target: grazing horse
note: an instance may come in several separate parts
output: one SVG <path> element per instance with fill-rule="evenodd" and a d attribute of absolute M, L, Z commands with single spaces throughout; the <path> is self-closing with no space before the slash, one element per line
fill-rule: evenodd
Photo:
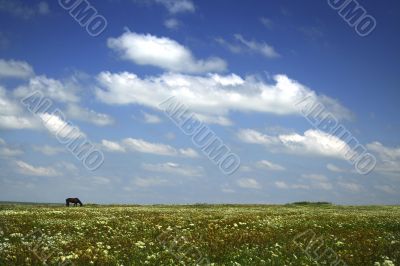
<path fill-rule="evenodd" d="M 72 203 L 73 203 L 75 207 L 76 207 L 78 203 L 81 207 L 83 205 L 81 201 L 80 202 L 79 198 L 67 198 L 66 201 L 66 206 L 69 207 L 69 204 Z"/>

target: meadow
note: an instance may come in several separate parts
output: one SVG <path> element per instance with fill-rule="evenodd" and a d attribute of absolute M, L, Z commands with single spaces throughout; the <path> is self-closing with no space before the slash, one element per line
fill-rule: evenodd
<path fill-rule="evenodd" d="M 387 265 L 400 265 L 400 206 L 337 206 L 326 204 L 253 205 L 227 205 L 149 206 L 109 206 L 87 205 L 83 207 L 72 207 L 41 205 L 24 205 L 2 204 L 0 208 L 0 265 L 197 265 Z"/>

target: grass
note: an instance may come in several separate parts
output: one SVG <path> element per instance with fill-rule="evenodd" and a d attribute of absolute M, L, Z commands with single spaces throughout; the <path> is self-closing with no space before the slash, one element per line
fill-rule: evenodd
<path fill-rule="evenodd" d="M 44 261 L 49 265 L 191 265 L 199 264 L 226 265 L 394 265 L 400 265 L 400 206 L 338 206 L 322 203 L 316 204 L 302 203 L 286 205 L 214 205 L 200 204 L 188 206 L 109 206 L 93 205 L 79 208 L 41 205 L 0 205 L 0 265 L 43 265 Z"/>

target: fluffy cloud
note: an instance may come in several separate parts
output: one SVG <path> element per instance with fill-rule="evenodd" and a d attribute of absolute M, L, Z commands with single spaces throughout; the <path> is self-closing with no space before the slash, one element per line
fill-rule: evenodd
<path fill-rule="evenodd" d="M 267 28 L 271 30 L 273 28 L 274 24 L 272 20 L 268 18 L 264 17 L 262 17 L 259 19 L 262 24 Z"/>
<path fill-rule="evenodd" d="M 400 159 L 400 148 L 393 148 L 384 146 L 382 143 L 378 142 L 372 142 L 374 143 L 367 144 L 367 148 L 372 151 L 373 151 L 378 154 L 379 157 L 383 160 L 395 160 Z"/>
<path fill-rule="evenodd" d="M 376 171 L 387 174 L 395 174 L 400 172 L 400 148 L 398 147 L 393 147 L 395 148 L 384 146 L 382 143 L 378 142 L 374 142 L 366 145 L 367 149 L 372 152 L 373 152 L 377 155 L 379 160 L 375 169 Z"/>
<path fill-rule="evenodd" d="M 193 12 L 195 11 L 195 7 L 192 1 L 190 0 L 155 0 L 155 2 L 160 4 L 162 5 L 172 14 L 182 13 Z"/>
<path fill-rule="evenodd" d="M 34 73 L 33 69 L 27 62 L 23 61 L 9 60 L 7 61 L 3 59 L 0 59 L 0 79 L 5 78 L 9 78 L 26 79 L 32 76 Z"/>
<path fill-rule="evenodd" d="M 29 84 L 19 87 L 14 91 L 14 95 L 17 97 L 23 98 L 31 94 L 36 91 L 40 91 L 43 95 L 57 101 L 64 102 L 78 102 L 80 98 L 76 95 L 75 90 L 76 84 L 72 84 L 72 81 L 65 84 L 58 80 L 52 79 L 45 76 L 35 76 L 29 80 Z"/>
<path fill-rule="evenodd" d="M 275 58 L 280 56 L 275 50 L 272 46 L 266 43 L 260 43 L 253 40 L 252 41 L 246 40 L 243 36 L 239 34 L 235 34 L 234 36 L 236 40 L 240 42 L 247 48 L 251 51 L 258 53 L 268 58 Z"/>
<path fill-rule="evenodd" d="M 15 149 L 7 147 L 0 147 L 0 156 L 3 157 L 12 157 L 17 156 L 23 154 L 23 151 L 19 150 L 20 149 Z"/>
<path fill-rule="evenodd" d="M 119 143 L 106 140 L 102 140 L 101 144 L 104 149 L 111 152 L 124 152 L 126 151 L 125 147 L 121 146 Z"/>
<path fill-rule="evenodd" d="M 67 108 L 66 113 L 67 114 L 69 118 L 83 121 L 91 123 L 98 126 L 106 126 L 111 125 L 114 123 L 114 119 L 110 116 L 106 114 L 99 113 L 89 109 L 80 107 L 80 106 L 74 104 L 70 104 Z"/>
<path fill-rule="evenodd" d="M 396 190 L 394 190 L 392 186 L 386 185 L 377 185 L 373 187 L 376 189 L 382 191 L 388 194 L 397 194 Z"/>
<path fill-rule="evenodd" d="M 179 152 L 182 156 L 190 158 L 195 158 L 199 157 L 199 155 L 195 150 L 191 148 L 186 148 L 188 149 L 179 149 Z"/>
<path fill-rule="evenodd" d="M 37 152 L 39 152 L 43 154 L 48 156 L 52 156 L 63 152 L 65 151 L 65 148 L 49 146 L 50 145 L 43 145 L 41 146 L 33 146 L 33 150 Z"/>
<path fill-rule="evenodd" d="M 146 153 L 159 155 L 170 156 L 179 156 L 193 158 L 198 157 L 198 153 L 194 150 L 190 148 L 184 149 L 177 149 L 169 145 L 160 143 L 153 143 L 146 141 L 142 139 L 126 138 L 119 142 L 115 142 L 107 140 L 102 140 L 101 144 L 104 149 L 111 152 L 125 152 L 129 151 Z"/>
<path fill-rule="evenodd" d="M 328 181 L 328 179 L 325 175 L 317 174 L 303 174 L 302 177 L 309 180 L 314 181 L 323 182 Z"/>
<path fill-rule="evenodd" d="M 362 186 L 356 183 L 350 182 L 338 182 L 338 185 L 346 190 L 350 191 L 351 192 L 360 192 L 362 190 Z"/>
<path fill-rule="evenodd" d="M 22 150 L 13 148 L 8 145 L 7 144 L 4 140 L 0 138 L 0 157 L 7 157 L 5 158 L 17 156 L 23 154 L 23 152 Z"/>
<path fill-rule="evenodd" d="M 266 169 L 274 171 L 281 171 L 286 169 L 282 166 L 278 164 L 276 164 L 266 160 L 261 160 L 256 163 L 257 167 L 264 169 Z"/>
<path fill-rule="evenodd" d="M 242 178 L 236 181 L 236 182 L 239 187 L 249 189 L 260 189 L 262 188 L 258 181 L 252 178 Z"/>
<path fill-rule="evenodd" d="M 16 163 L 18 172 L 19 172 L 25 175 L 40 176 L 46 177 L 53 176 L 57 176 L 61 174 L 51 167 L 36 167 L 29 164 L 25 162 L 21 161 L 17 161 Z"/>
<path fill-rule="evenodd" d="M 106 177 L 102 176 L 94 176 L 90 177 L 90 178 L 93 184 L 102 185 L 107 185 L 111 183 L 113 178 Z"/>
<path fill-rule="evenodd" d="M 246 143 L 259 144 L 272 148 L 272 151 L 296 154 L 304 154 L 317 155 L 337 158 L 340 159 L 346 159 L 345 154 L 352 149 L 343 141 L 335 136 L 331 135 L 319 130 L 314 130 L 312 129 L 308 130 L 302 135 L 296 133 L 273 136 L 266 135 L 251 129 L 244 129 L 239 131 L 238 136 L 240 140 Z"/>
<path fill-rule="evenodd" d="M 30 115 L 25 114 L 19 103 L 13 99 L 8 96 L 6 90 L 0 86 L 0 129 L 36 129 L 40 127 L 39 123 Z"/>
<path fill-rule="evenodd" d="M 196 167 L 184 166 L 176 163 L 170 162 L 166 162 L 168 163 L 152 164 L 144 164 L 143 163 L 142 168 L 148 171 L 152 171 L 156 172 L 165 173 L 184 176 L 195 177 L 202 176 L 203 174 L 203 168 L 201 167 Z"/>
<path fill-rule="evenodd" d="M 256 53 L 261 55 L 267 58 L 275 58 L 280 57 L 279 53 L 270 45 L 264 42 L 257 42 L 253 40 L 250 41 L 245 39 L 241 34 L 235 34 L 234 37 L 236 42 L 233 43 L 229 42 L 224 39 L 220 37 L 215 39 L 217 43 L 231 51 L 233 53 L 241 53 L 245 52 L 252 53 Z"/>
<path fill-rule="evenodd" d="M 275 186 L 280 189 L 310 189 L 310 186 L 302 184 L 287 184 L 286 182 L 282 181 L 277 181 L 273 183 L 276 185 Z"/>
<path fill-rule="evenodd" d="M 179 28 L 180 27 L 180 23 L 177 19 L 173 18 L 171 18 L 164 21 L 164 26 L 169 29 L 174 30 Z"/>
<path fill-rule="evenodd" d="M 346 172 L 346 170 L 339 167 L 333 164 L 329 163 L 326 166 L 329 171 L 330 169 L 330 171 L 339 173 Z"/>
<path fill-rule="evenodd" d="M 273 113 L 279 115 L 300 115 L 295 104 L 308 96 L 316 101 L 325 100 L 327 109 L 333 113 L 337 118 L 347 118 L 348 110 L 332 99 L 328 102 L 314 92 L 306 87 L 284 75 L 275 75 L 275 84 L 268 84 L 252 77 L 242 78 L 234 74 L 222 76 L 217 74 L 205 76 L 198 76 L 170 73 L 163 74 L 157 77 L 151 76 L 143 79 L 132 73 L 125 72 L 119 73 L 101 72 L 97 78 L 98 82 L 97 97 L 102 101 L 108 104 L 138 104 L 157 109 L 162 102 L 171 97 L 175 96 L 178 101 L 188 106 L 190 110 L 196 113 L 204 122 L 216 123 L 224 125 L 229 124 L 228 114 L 233 111 Z"/>
<path fill-rule="evenodd" d="M 148 34 L 140 34 L 132 32 L 126 32 L 117 38 L 109 38 L 107 43 L 109 48 L 110 48 L 117 52 L 123 59 L 132 61 L 137 64 L 142 65 L 149 65 L 159 67 L 166 70 L 178 72 L 197 73 L 217 71 L 217 72 L 226 70 L 226 63 L 222 59 L 215 57 L 204 60 L 199 60 L 194 57 L 190 50 L 177 42 L 166 37 L 159 37 Z"/>
<path fill-rule="evenodd" d="M 125 147 L 130 150 L 144 153 L 148 153 L 160 155 L 165 155 L 172 156 L 177 154 L 177 153 L 176 149 L 168 145 L 159 143 L 152 143 L 145 141 L 141 139 L 125 138 L 122 142 Z"/>
<path fill-rule="evenodd" d="M 157 124 L 161 122 L 160 116 L 159 118 L 157 115 L 151 114 L 144 112 L 142 112 L 143 116 L 143 119 L 145 123 L 153 124 Z"/>
<path fill-rule="evenodd" d="M 86 135 L 76 126 L 72 125 L 64 120 L 58 116 L 54 114 L 44 113 L 40 113 L 39 116 L 43 123 L 45 127 L 52 135 L 56 135 L 63 138 L 74 139 L 79 137 L 83 137 Z"/>
<path fill-rule="evenodd" d="M 134 186 L 145 188 L 146 187 L 151 187 L 163 185 L 167 183 L 167 180 L 162 178 L 156 177 L 137 177 L 135 178 L 134 178 L 133 182 L 132 182 Z"/>
<path fill-rule="evenodd" d="M 289 184 L 283 181 L 277 181 L 273 183 L 275 184 L 275 186 L 280 189 L 300 189 L 304 190 L 315 189 L 326 190 L 330 190 L 334 187 L 333 186 L 331 183 L 327 182 L 313 182 L 310 184 L 299 183 L 297 184 Z"/>

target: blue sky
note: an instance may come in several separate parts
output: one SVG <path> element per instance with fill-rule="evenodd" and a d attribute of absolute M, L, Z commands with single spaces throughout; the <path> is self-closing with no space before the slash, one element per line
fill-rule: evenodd
<path fill-rule="evenodd" d="M 0 0 L 0 200 L 58 202 L 67 197 L 77 196 L 85 202 L 112 203 L 283 203 L 295 201 L 329 201 L 342 204 L 397 204 L 400 198 L 400 153 L 398 112 L 400 41 L 397 29 L 400 4 L 395 1 L 358 1 L 368 14 L 375 18 L 377 27 L 367 36 L 362 37 L 325 1 L 226 1 L 156 0 L 114 0 L 90 2 L 107 21 L 107 27 L 99 36 L 93 37 L 56 1 L 22 1 Z M 225 175 L 157 106 L 171 95 L 185 105 L 223 141 L 241 160 L 240 168 L 232 175 Z M 295 101 L 310 94 L 316 102 L 321 102 L 376 159 L 376 167 L 367 175 L 358 174 L 354 166 L 345 159 L 334 136 L 313 126 L 294 107 Z M 104 154 L 104 163 L 96 171 L 89 171 L 54 135 L 54 130 L 65 122 L 50 112 L 31 114 L 19 100 L 37 90 L 53 103 L 78 130 Z M 43 124 L 43 117 L 53 117 L 52 124 Z"/>

